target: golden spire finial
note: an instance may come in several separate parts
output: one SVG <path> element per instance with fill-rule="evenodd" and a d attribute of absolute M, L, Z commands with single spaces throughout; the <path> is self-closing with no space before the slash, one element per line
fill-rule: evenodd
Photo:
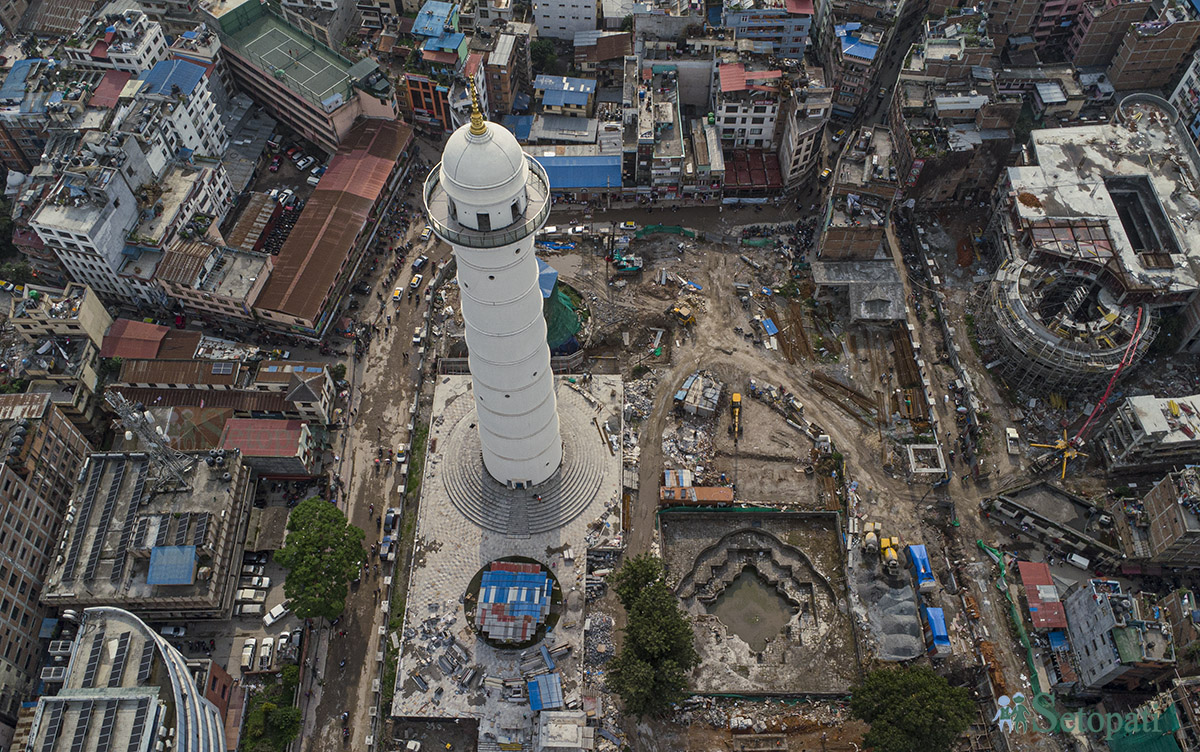
<path fill-rule="evenodd" d="M 485 135 L 487 131 L 484 118 L 480 108 L 479 99 L 474 79 L 472 76 L 471 83 L 471 96 L 472 100 L 471 109 L 471 125 L 469 131 L 470 135 L 480 136 Z"/>

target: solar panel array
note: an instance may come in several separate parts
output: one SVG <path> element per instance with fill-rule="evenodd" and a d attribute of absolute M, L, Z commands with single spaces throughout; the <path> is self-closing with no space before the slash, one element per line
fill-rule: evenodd
<path fill-rule="evenodd" d="M 91 581 L 94 577 L 102 554 L 105 537 L 112 519 L 119 496 L 127 463 L 123 457 L 116 461 L 114 473 L 100 518 L 94 536 L 84 574 L 84 581 Z"/>
<path fill-rule="evenodd" d="M 83 752 L 87 734 L 95 701 L 91 700 L 87 700 L 80 704 L 80 715 L 76 726 L 71 748 L 71 752 Z"/>
<path fill-rule="evenodd" d="M 127 752 L 136 752 L 140 749 L 142 737 L 144 733 L 147 722 L 147 717 L 150 704 L 149 698 L 140 698 L 138 702 L 130 732 L 130 741 L 128 747 Z"/>
<path fill-rule="evenodd" d="M 187 542 L 188 527 L 192 518 L 192 513 L 181 513 L 178 518 L 178 524 L 176 531 L 174 544 L 177 546 L 184 546 Z"/>
<path fill-rule="evenodd" d="M 138 521 L 138 511 L 144 490 L 149 467 L 149 461 L 143 461 L 139 466 L 138 475 L 126 514 L 116 554 L 116 558 L 110 579 L 113 584 L 118 584 L 123 577 L 126 561 L 126 554 L 132 542 L 135 525 Z M 144 517 L 140 522 L 146 522 Z M 139 531 L 144 531 L 139 526 Z"/>
<path fill-rule="evenodd" d="M 90 477 L 85 495 L 75 521 L 75 533 L 64 564 L 63 575 L 63 580 L 70 580 L 74 578 L 74 573 L 87 529 L 87 525 L 98 490 L 100 477 L 105 464 L 105 460 L 97 460 L 93 464 Z"/>
<path fill-rule="evenodd" d="M 202 512 L 194 515 L 196 519 L 196 524 L 193 535 L 193 545 L 199 548 L 204 546 L 206 541 L 208 526 L 211 514 L 207 512 Z"/>
<path fill-rule="evenodd" d="M 125 632 L 119 636 L 108 683 L 108 687 L 120 687 L 127 661 L 131 633 Z"/>
<path fill-rule="evenodd" d="M 118 706 L 118 700 L 108 700 L 94 752 L 109 752 L 111 744 L 112 734 L 116 719 Z"/>
<path fill-rule="evenodd" d="M 61 702 L 55 702 L 50 706 L 49 716 L 46 722 L 46 730 L 43 739 L 42 752 L 52 752 L 62 725 L 63 712 L 65 705 Z"/>
<path fill-rule="evenodd" d="M 170 515 L 157 515 L 159 526 L 156 535 L 155 546 L 162 546 L 166 544 L 168 539 Z"/>
<path fill-rule="evenodd" d="M 153 641 L 147 640 L 143 648 L 139 666 L 138 677 L 139 684 L 145 683 L 150 677 L 153 664 L 153 659 L 155 650 Z"/>
<path fill-rule="evenodd" d="M 101 653 L 105 639 L 105 634 L 103 630 L 96 635 L 93 641 L 86 666 L 84 675 L 81 686 L 84 688 L 93 688 L 95 685 L 95 679 L 98 668 Z"/>
<path fill-rule="evenodd" d="M 136 532 L 134 538 L 136 548 L 141 549 L 145 549 L 150 547 L 146 539 L 150 520 L 150 516 L 143 516 L 138 519 Z"/>

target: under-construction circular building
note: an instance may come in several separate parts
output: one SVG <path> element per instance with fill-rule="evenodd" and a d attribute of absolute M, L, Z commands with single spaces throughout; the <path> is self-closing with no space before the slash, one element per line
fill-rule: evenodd
<path fill-rule="evenodd" d="M 1104 267 L 1082 264 L 1051 267 L 1022 260 L 1006 262 L 996 273 L 987 292 L 981 340 L 989 346 L 990 368 L 1004 378 L 1010 388 L 1039 391 L 1096 386 L 1109 380 L 1123 366 L 1137 361 L 1154 340 L 1155 330 L 1149 305 L 1133 303 L 1121 304 L 1104 279 Z"/>

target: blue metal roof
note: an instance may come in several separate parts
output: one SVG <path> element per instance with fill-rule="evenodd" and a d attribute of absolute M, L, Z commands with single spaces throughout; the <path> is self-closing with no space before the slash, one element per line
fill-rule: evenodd
<path fill-rule="evenodd" d="M 194 583 L 197 557 L 197 546 L 157 546 L 152 548 L 147 583 L 151 585 L 189 585 Z"/>
<path fill-rule="evenodd" d="M 432 37 L 441 36 L 445 31 L 445 26 L 451 22 L 455 6 L 451 3 L 438 0 L 429 0 L 422 7 L 413 24 L 412 33 L 419 36 Z"/>
<path fill-rule="evenodd" d="M 559 190 L 597 189 L 602 188 L 620 188 L 622 184 L 621 177 L 621 156 L 617 154 L 611 155 L 577 156 L 533 156 L 546 171 L 552 191 Z"/>
<path fill-rule="evenodd" d="M 536 711 L 555 709 L 563 706 L 563 697 L 561 675 L 556 673 L 538 675 L 527 682 L 527 687 L 531 708 Z"/>
<path fill-rule="evenodd" d="M 878 45 L 862 41 L 858 35 L 851 33 L 861 30 L 861 23 L 854 22 L 841 25 L 835 27 L 835 33 L 841 40 L 842 52 L 844 56 L 848 55 L 868 60 L 873 60 L 879 49 Z"/>
<path fill-rule="evenodd" d="M 586 94 L 594 93 L 597 84 L 594 80 L 542 74 L 535 79 L 534 88 L 540 90 L 549 91 L 563 91 L 582 92 Z"/>
<path fill-rule="evenodd" d="M 537 259 L 539 271 L 538 281 L 540 290 L 543 298 L 549 298 L 558 279 L 558 274 L 556 270 L 540 258 Z"/>
<path fill-rule="evenodd" d="M 765 318 L 762 323 L 764 330 L 768 336 L 776 336 L 779 332 L 777 325 L 769 318 Z"/>
<path fill-rule="evenodd" d="M 432 51 L 451 51 L 456 52 L 465 40 L 465 33 L 454 32 L 452 33 L 444 33 L 426 40 L 421 48 Z"/>
<path fill-rule="evenodd" d="M 166 95 L 172 94 L 172 86 L 178 86 L 181 94 L 189 97 L 206 72 L 205 68 L 197 64 L 181 60 L 172 59 L 159 62 L 150 70 L 143 74 L 142 80 L 146 82 L 146 91 L 153 94 Z"/>
<path fill-rule="evenodd" d="M 16 61 L 0 87 L 0 101 L 10 104 L 14 104 L 21 101 L 25 96 L 25 87 L 26 81 L 34 65 L 45 62 L 43 59 L 31 58 Z"/>
<path fill-rule="evenodd" d="M 518 140 L 523 142 L 529 139 L 533 121 L 533 116 L 526 115 L 524 116 L 508 115 L 503 117 L 502 124 L 511 131 Z"/>
<path fill-rule="evenodd" d="M 582 91 L 554 90 L 547 90 L 543 97 L 543 104 L 546 106 L 563 106 L 567 105 L 580 106 L 585 106 L 589 98 L 589 93 Z"/>
<path fill-rule="evenodd" d="M 491 570 L 482 574 L 480 588 L 480 603 L 505 604 L 508 615 L 514 617 L 528 616 L 540 622 L 544 605 L 548 607 L 553 583 L 545 572 L 529 573 Z"/>

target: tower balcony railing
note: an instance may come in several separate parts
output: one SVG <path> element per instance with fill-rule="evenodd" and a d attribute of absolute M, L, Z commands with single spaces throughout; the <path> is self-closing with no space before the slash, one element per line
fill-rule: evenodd
<path fill-rule="evenodd" d="M 526 184 L 527 207 L 524 214 L 526 218 L 508 226 L 488 231 L 474 230 L 461 224 L 451 215 L 448 195 L 441 185 L 440 163 L 431 170 L 424 184 L 424 199 L 429 223 L 435 233 L 449 243 L 474 248 L 495 248 L 515 243 L 537 232 L 546 222 L 551 208 L 550 185 L 543 167 L 530 156 L 526 155 L 530 179 Z"/>

